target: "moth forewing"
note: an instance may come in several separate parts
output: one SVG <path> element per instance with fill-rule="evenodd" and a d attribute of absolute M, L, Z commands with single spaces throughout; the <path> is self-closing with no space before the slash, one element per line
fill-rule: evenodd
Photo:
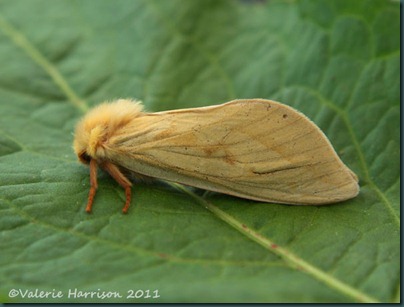
<path fill-rule="evenodd" d="M 254 200 L 291 204 L 319 205 L 342 201 L 357 196 L 359 189 L 356 175 L 344 165 L 326 137 L 317 126 L 301 113 L 287 106 L 273 101 L 260 99 L 233 100 L 217 106 L 178 110 L 154 113 L 132 112 L 132 118 L 121 125 L 115 125 L 120 120 L 114 119 L 114 129 L 98 142 L 82 142 L 85 146 L 75 147 L 78 156 L 84 152 L 92 159 L 108 162 L 136 173 Z M 131 106 L 125 99 L 106 105 L 113 109 L 127 109 Z M 96 113 L 86 119 L 96 123 Z M 109 129 L 108 123 L 103 122 L 105 131 Z M 91 136 L 91 130 L 97 128 L 91 127 L 87 134 Z M 116 112 L 110 116 L 116 116 L 120 112 Z M 76 130 L 76 135 L 82 132 Z"/>

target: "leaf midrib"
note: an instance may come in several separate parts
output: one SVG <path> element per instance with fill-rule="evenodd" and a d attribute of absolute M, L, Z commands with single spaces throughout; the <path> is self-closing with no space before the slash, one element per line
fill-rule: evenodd
<path fill-rule="evenodd" d="M 235 218 L 196 194 L 187 189 L 180 184 L 170 183 L 170 185 L 188 194 L 201 205 L 210 211 L 220 219 L 234 228 L 247 237 L 271 252 L 279 256 L 287 262 L 291 267 L 299 270 L 311 276 L 343 294 L 360 302 L 373 303 L 379 302 L 378 300 L 359 291 L 329 274 L 307 262 L 289 250 L 278 245 L 269 238 L 262 236 L 262 235 L 246 225 L 242 223 Z"/>

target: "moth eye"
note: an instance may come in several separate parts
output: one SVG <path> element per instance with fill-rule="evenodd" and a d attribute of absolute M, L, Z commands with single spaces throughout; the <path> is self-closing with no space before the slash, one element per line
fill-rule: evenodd
<path fill-rule="evenodd" d="M 83 163 L 85 164 L 89 164 L 91 160 L 91 158 L 85 151 L 81 153 L 78 156 L 79 160 Z"/>

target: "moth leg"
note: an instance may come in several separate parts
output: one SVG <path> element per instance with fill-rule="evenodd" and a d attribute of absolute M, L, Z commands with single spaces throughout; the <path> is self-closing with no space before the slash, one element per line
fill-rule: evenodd
<path fill-rule="evenodd" d="M 117 166 L 110 162 L 104 162 L 102 166 L 104 170 L 106 170 L 121 186 L 125 189 L 126 201 L 124 206 L 122 210 L 122 212 L 126 214 L 129 208 L 131 199 L 131 188 L 132 184 L 131 183 L 122 173 Z"/>
<path fill-rule="evenodd" d="M 98 187 L 97 180 L 97 163 L 95 159 L 91 159 L 90 162 L 89 166 L 90 170 L 90 188 L 87 205 L 86 208 L 86 212 L 89 213 L 91 212 L 93 201 Z"/>

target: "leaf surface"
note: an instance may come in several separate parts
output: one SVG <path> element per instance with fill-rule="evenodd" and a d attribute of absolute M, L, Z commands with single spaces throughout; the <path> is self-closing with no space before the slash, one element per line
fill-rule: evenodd
<path fill-rule="evenodd" d="M 399 79 L 399 3 L 387 1 L 177 1 L 88 1 L 13 0 L 0 2 L 0 171 L 0 301 L 6 302 L 399 302 L 400 260 Z M 153 111 L 218 104 L 237 98 L 266 98 L 283 102 L 306 114 L 325 132 L 343 160 L 360 178 L 361 192 L 355 199 L 331 206 L 291 206 L 261 203 L 228 196 L 161 184 L 138 183 L 133 189 L 134 199 L 128 215 L 121 215 L 125 192 L 104 173 L 99 173 L 99 189 L 91 216 L 84 211 L 89 185 L 89 170 L 78 163 L 71 149 L 75 122 L 94 104 L 120 97 L 133 97 L 143 100 L 147 109 Z M 62 291 L 62 297 L 23 297 L 24 291 Z M 95 297 L 79 297 L 79 291 L 95 291 Z M 101 297 L 103 292 L 121 294 L 119 298 Z M 160 297 L 153 298 L 156 289 Z"/>

